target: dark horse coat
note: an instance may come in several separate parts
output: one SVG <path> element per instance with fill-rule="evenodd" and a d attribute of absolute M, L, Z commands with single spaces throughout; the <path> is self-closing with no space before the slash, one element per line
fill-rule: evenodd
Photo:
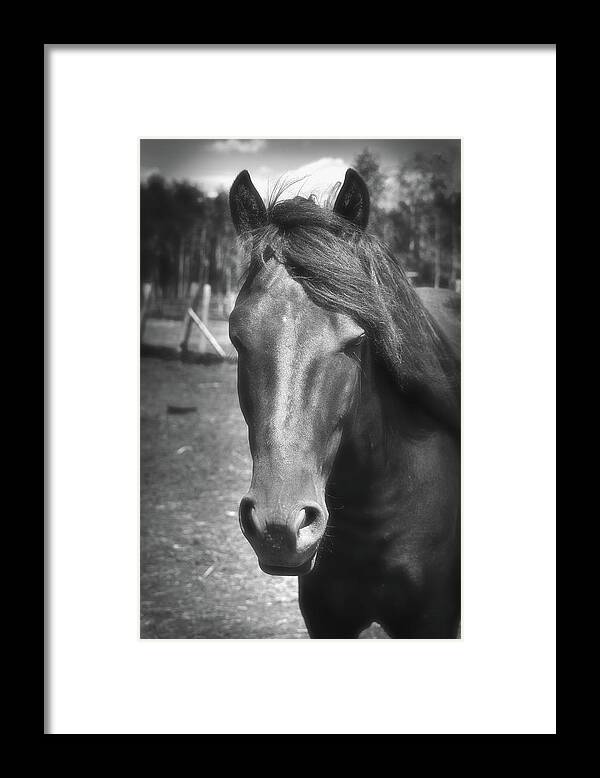
<path fill-rule="evenodd" d="M 231 213 L 248 258 L 247 274 L 230 319 L 230 336 L 238 352 L 238 394 L 247 425 L 254 468 L 250 490 L 240 503 L 240 525 L 266 573 L 299 576 L 299 604 L 311 637 L 356 637 L 375 620 L 394 638 L 456 638 L 460 620 L 460 349 L 458 296 L 446 290 L 414 290 L 389 250 L 366 232 L 370 196 L 359 174 L 350 170 L 331 210 L 303 198 L 263 203 L 245 170 L 236 178 L 230 193 Z"/>

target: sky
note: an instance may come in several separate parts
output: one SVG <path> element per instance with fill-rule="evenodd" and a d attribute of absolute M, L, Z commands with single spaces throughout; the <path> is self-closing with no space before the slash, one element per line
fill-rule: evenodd
<path fill-rule="evenodd" d="M 345 172 L 360 152 L 367 146 L 378 157 L 381 169 L 386 177 L 386 198 L 390 204 L 394 201 L 395 175 L 403 163 L 416 152 L 445 154 L 450 163 L 452 189 L 460 190 L 460 140 L 318 139 L 247 139 L 243 140 L 171 139 L 142 139 L 140 145 L 141 180 L 158 173 L 167 179 L 185 179 L 199 185 L 211 197 L 222 191 L 228 191 L 235 177 L 240 171 L 247 169 L 260 194 L 265 198 L 279 179 L 301 179 L 285 195 L 292 197 L 297 194 L 322 196 L 338 181 L 343 181 Z"/>

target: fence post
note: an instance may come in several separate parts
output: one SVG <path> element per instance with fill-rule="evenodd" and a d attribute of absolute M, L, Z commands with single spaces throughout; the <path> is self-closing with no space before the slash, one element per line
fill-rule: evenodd
<path fill-rule="evenodd" d="M 141 308 L 140 319 L 140 341 L 142 340 L 148 315 L 150 301 L 153 283 L 147 282 L 142 284 Z"/>
<path fill-rule="evenodd" d="M 180 351 L 185 353 L 188 349 L 188 343 L 191 331 L 192 321 L 188 313 L 189 308 L 195 311 L 198 305 L 200 297 L 200 285 L 193 281 L 190 286 L 190 291 L 189 298 L 186 304 L 185 312 L 182 324 L 182 329 L 180 345 Z"/>
<path fill-rule="evenodd" d="M 231 268 L 227 267 L 225 273 L 225 277 L 226 285 L 224 298 L 223 313 L 226 318 L 229 318 L 234 306 L 234 295 L 231 288 Z"/>
<path fill-rule="evenodd" d="M 210 301 L 211 297 L 211 285 L 207 283 L 202 286 L 202 296 L 200 310 L 200 320 L 206 325 L 208 325 Z M 207 338 L 201 335 L 199 346 L 200 353 L 205 353 L 208 349 L 208 343 Z"/>

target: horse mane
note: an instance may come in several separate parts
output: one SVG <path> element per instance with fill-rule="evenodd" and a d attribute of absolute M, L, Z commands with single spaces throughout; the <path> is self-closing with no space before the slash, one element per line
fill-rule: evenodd
<path fill-rule="evenodd" d="M 249 259 L 245 272 L 246 282 L 250 282 L 269 259 L 274 259 L 285 264 L 290 274 L 298 280 L 315 303 L 326 309 L 347 314 L 364 329 L 378 357 L 400 391 L 429 395 L 434 404 L 442 403 L 444 417 L 451 415 L 453 427 L 458 428 L 459 383 L 460 369 L 447 341 L 410 283 L 402 266 L 387 246 L 373 235 L 360 229 L 333 211 L 330 196 L 323 208 L 314 197 L 280 200 L 285 187 L 278 187 L 268 199 L 266 224 L 246 235 L 243 240 L 246 255 Z"/>

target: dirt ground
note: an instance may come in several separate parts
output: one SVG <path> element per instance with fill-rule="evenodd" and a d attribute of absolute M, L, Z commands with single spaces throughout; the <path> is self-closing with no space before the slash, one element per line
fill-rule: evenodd
<path fill-rule="evenodd" d="M 251 468 L 246 426 L 238 406 L 235 363 L 225 362 L 214 364 L 183 364 L 178 361 L 142 357 L 141 362 L 141 596 L 140 634 L 142 638 L 308 638 L 297 602 L 297 578 L 272 576 L 261 573 L 253 551 L 240 532 L 237 516 L 238 503 L 250 484 Z M 147 343 L 176 345 L 181 328 L 177 322 L 149 321 L 144 338 Z M 210 329 L 230 354 L 225 322 L 213 322 Z M 167 413 L 167 406 L 196 406 L 196 412 L 177 414 Z M 388 637 L 376 624 L 360 636 L 366 638 Z"/>

